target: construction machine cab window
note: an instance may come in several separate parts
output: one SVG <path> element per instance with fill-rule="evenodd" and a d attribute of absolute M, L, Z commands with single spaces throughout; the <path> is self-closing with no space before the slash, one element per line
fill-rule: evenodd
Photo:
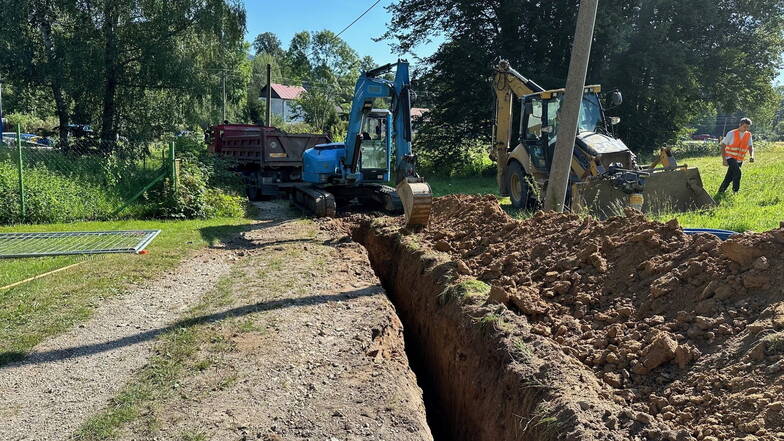
<path fill-rule="evenodd" d="M 526 140 L 533 141 L 538 141 L 541 137 L 542 119 L 543 115 L 542 108 L 542 104 L 541 100 L 536 99 L 531 101 L 531 105 L 526 107 L 528 112 L 527 121 Z"/>
<path fill-rule="evenodd" d="M 553 94 L 548 98 L 542 98 L 539 93 L 525 98 L 523 115 L 525 131 L 524 138 L 533 161 L 539 167 L 544 168 L 552 155 L 558 133 L 558 124 L 563 94 Z M 585 92 L 581 105 L 578 123 L 578 133 L 602 131 L 603 117 L 598 94 Z M 546 136 L 546 144 L 543 143 Z"/>
<path fill-rule="evenodd" d="M 580 111 L 578 132 L 582 132 L 586 131 L 591 132 L 598 132 L 603 121 L 601 107 L 598 95 L 594 93 L 586 93 L 583 97 Z"/>
<path fill-rule="evenodd" d="M 386 116 L 375 112 L 367 115 L 364 119 L 362 125 L 361 160 L 361 169 L 365 170 L 372 169 L 387 169 L 387 141 Z"/>

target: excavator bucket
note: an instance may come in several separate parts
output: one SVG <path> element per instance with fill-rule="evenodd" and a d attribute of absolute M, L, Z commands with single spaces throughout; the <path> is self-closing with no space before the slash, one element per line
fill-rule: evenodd
<path fill-rule="evenodd" d="M 644 200 L 642 211 L 646 213 L 658 214 L 690 211 L 715 206 L 715 201 L 704 189 L 698 168 L 682 168 L 672 170 L 655 170 L 646 178 L 642 193 Z M 628 206 L 629 194 L 623 192 L 616 188 L 607 180 L 600 179 L 576 184 L 572 188 L 572 207 L 575 212 L 585 211 L 601 219 L 624 214 L 624 208 Z"/>
<path fill-rule="evenodd" d="M 421 179 L 412 178 L 408 178 L 403 180 L 397 185 L 396 190 L 403 205 L 406 227 L 422 226 L 426 226 L 429 220 L 432 206 L 432 192 L 430 186 Z"/>

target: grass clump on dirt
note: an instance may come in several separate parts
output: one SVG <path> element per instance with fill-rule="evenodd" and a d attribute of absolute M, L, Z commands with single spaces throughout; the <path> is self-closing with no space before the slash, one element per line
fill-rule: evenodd
<path fill-rule="evenodd" d="M 0 288 L 55 269 L 78 263 L 76 267 L 0 291 L 0 365 L 24 358 L 27 352 L 44 339 L 67 330 L 77 323 L 87 319 L 102 301 L 122 292 L 128 286 L 157 277 L 178 264 L 199 248 L 214 245 L 228 237 L 246 229 L 253 220 L 239 217 L 204 220 L 170 221 L 130 221 L 96 222 L 26 226 L 25 231 L 80 231 L 134 229 L 161 229 L 162 233 L 149 245 L 147 255 L 120 254 L 116 255 L 103 255 L 91 258 L 68 256 L 0 260 Z M 12 231 L 16 228 L 2 227 L 0 232 Z"/>
<path fill-rule="evenodd" d="M 451 286 L 440 294 L 442 305 L 453 301 L 462 301 L 471 298 L 486 298 L 490 291 L 490 286 L 483 282 L 475 279 L 470 279 Z"/>

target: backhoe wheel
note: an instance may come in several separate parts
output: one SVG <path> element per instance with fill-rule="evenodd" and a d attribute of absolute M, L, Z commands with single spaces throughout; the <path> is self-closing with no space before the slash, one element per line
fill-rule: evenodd
<path fill-rule="evenodd" d="M 526 173 L 519 162 L 514 161 L 509 164 L 507 175 L 509 192 L 512 205 L 514 208 L 523 209 L 528 208 L 529 194 L 529 186 L 526 177 Z"/>

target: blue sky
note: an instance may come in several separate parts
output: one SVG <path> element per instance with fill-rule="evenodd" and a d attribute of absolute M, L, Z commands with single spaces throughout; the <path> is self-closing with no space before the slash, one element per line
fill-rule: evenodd
<path fill-rule="evenodd" d="M 247 40 L 252 42 L 255 36 L 263 32 L 273 32 L 278 36 L 286 49 L 294 34 L 303 30 L 316 31 L 327 29 L 336 33 L 341 31 L 376 1 L 374 0 L 244 0 L 247 11 Z M 361 56 L 371 55 L 379 65 L 398 60 L 397 56 L 391 53 L 389 42 L 373 42 L 372 39 L 380 36 L 384 33 L 391 17 L 384 7 L 397 0 L 383 0 L 340 36 Z M 414 52 L 421 57 L 431 55 L 437 48 L 440 41 L 417 47 Z"/>

